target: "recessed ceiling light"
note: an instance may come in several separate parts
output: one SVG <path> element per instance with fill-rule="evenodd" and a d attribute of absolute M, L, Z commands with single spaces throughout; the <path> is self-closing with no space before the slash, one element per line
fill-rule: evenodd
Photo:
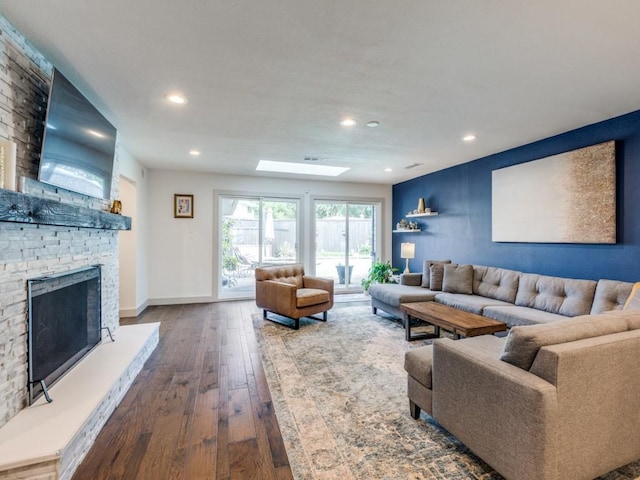
<path fill-rule="evenodd" d="M 351 168 L 348 167 L 341 167 L 304 163 L 280 162 L 264 160 L 260 160 L 256 170 L 262 171 L 309 175 L 332 176 L 338 176 Z"/>
<path fill-rule="evenodd" d="M 87 132 L 92 135 L 99 138 L 105 138 L 105 135 L 97 131 L 89 129 Z"/>
<path fill-rule="evenodd" d="M 193 149 L 189 151 L 189 154 L 193 156 L 198 156 L 202 153 L 200 151 Z"/>
<path fill-rule="evenodd" d="M 392 170 L 392 168 L 385 168 L 385 170 L 383 171 L 387 172 L 391 172 Z"/>
<path fill-rule="evenodd" d="M 367 127 L 374 128 L 379 126 L 380 124 L 380 122 L 378 121 L 370 121 L 367 123 Z"/>
<path fill-rule="evenodd" d="M 357 123 L 355 119 L 349 118 L 345 118 L 347 119 L 343 119 L 340 123 L 340 125 L 345 126 L 355 126 Z"/>
<path fill-rule="evenodd" d="M 187 100 L 185 96 L 181 94 L 175 93 L 167 95 L 166 99 L 172 103 L 182 105 L 187 103 Z"/>
<path fill-rule="evenodd" d="M 463 141 L 468 142 L 474 141 L 476 139 L 476 135 L 474 134 L 469 134 L 462 137 L 462 139 Z"/>

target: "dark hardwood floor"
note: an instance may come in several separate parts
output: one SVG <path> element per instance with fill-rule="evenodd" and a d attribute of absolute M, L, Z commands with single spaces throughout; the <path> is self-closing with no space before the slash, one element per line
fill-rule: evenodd
<path fill-rule="evenodd" d="M 161 322 L 159 344 L 132 386 L 99 435 L 94 445 L 74 475 L 72 480 L 129 479 L 144 480 L 247 479 L 293 479 L 259 354 L 251 318 L 254 313 L 260 314 L 253 301 L 172 306 L 150 307 L 138 319 L 122 320 L 122 324 Z"/>

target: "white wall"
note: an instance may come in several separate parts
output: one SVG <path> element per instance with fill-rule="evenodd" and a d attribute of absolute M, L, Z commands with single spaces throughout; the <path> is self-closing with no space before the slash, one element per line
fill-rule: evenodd
<path fill-rule="evenodd" d="M 132 222 L 131 230 L 124 230 L 119 232 L 119 308 L 121 317 L 136 316 L 137 300 L 136 294 L 137 288 L 137 232 L 138 228 L 136 188 L 135 183 L 122 176 L 120 178 L 120 199 L 122 203 L 122 214 L 131 218 Z"/>
<path fill-rule="evenodd" d="M 271 178 L 221 175 L 155 170 L 149 170 L 148 216 L 149 284 L 149 304 L 165 304 L 215 301 L 217 278 L 217 218 L 214 211 L 214 191 L 237 192 L 281 196 L 301 196 L 302 257 L 305 262 L 309 257 L 309 242 L 311 199 L 317 197 L 343 199 L 382 199 L 381 226 L 382 238 L 381 258 L 391 258 L 391 207 L 392 189 L 390 185 L 366 184 L 320 181 L 276 179 Z M 194 194 L 194 219 L 173 218 L 173 195 L 177 194 Z"/>
<path fill-rule="evenodd" d="M 135 236 L 135 267 L 131 266 L 130 271 L 121 272 L 121 276 L 133 276 L 135 280 L 135 300 L 134 305 L 121 305 L 121 316 L 134 316 L 142 312 L 148 304 L 149 295 L 148 270 L 149 261 L 148 248 L 149 237 L 148 232 L 148 201 L 149 179 L 148 170 L 125 150 L 119 147 L 118 153 L 120 174 L 135 185 L 135 217 L 132 223 L 132 231 Z M 126 214 L 127 204 L 123 201 L 123 213 Z"/>

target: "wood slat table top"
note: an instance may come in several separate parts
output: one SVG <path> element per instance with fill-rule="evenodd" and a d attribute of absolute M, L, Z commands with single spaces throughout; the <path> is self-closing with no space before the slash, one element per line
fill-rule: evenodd
<path fill-rule="evenodd" d="M 400 309 L 404 311 L 409 315 L 445 329 L 462 335 L 466 337 L 494 333 L 507 330 L 507 327 L 505 323 L 479 315 L 467 312 L 432 301 L 400 304 Z"/>

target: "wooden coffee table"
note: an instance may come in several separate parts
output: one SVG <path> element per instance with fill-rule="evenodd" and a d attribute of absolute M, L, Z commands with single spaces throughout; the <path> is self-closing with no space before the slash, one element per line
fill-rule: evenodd
<path fill-rule="evenodd" d="M 499 332 L 507 330 L 507 326 L 505 323 L 475 314 L 467 312 L 432 301 L 400 304 L 400 308 L 404 313 L 405 339 L 409 341 L 440 337 L 440 328 L 451 331 L 457 340 L 462 336 L 468 337 Z M 434 334 L 411 335 L 411 318 L 419 319 L 434 325 Z"/>

